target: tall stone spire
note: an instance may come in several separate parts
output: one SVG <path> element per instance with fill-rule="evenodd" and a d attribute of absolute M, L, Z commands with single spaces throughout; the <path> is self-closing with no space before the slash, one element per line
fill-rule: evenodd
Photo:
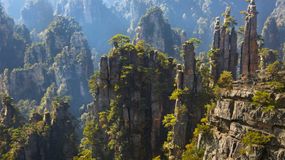
<path fill-rule="evenodd" d="M 220 48 L 220 42 L 219 44 L 220 38 L 220 28 L 221 30 L 220 21 L 220 17 L 216 17 L 215 27 L 214 34 L 213 48 L 217 48 L 216 49 Z"/>
<path fill-rule="evenodd" d="M 221 71 L 221 64 L 220 47 L 221 34 L 220 17 L 216 17 L 215 28 L 214 33 L 214 37 L 212 47 L 213 51 L 214 49 L 216 53 L 212 55 L 211 59 L 211 63 L 214 65 L 211 65 L 211 72 L 212 76 L 216 82 L 216 80 L 217 80 Z"/>
<path fill-rule="evenodd" d="M 218 17 L 216 18 L 216 22 L 214 34 L 213 47 L 212 45 L 213 55 L 209 58 L 211 58 L 211 74 L 215 81 L 217 81 L 220 75 L 223 71 L 230 71 L 235 79 L 236 79 L 237 62 L 238 61 L 237 50 L 237 35 L 234 27 L 235 23 L 234 19 L 231 16 L 231 9 L 232 8 L 228 7 L 227 8 L 224 15 L 224 23 L 221 27 L 220 22 L 220 18 Z"/>
<path fill-rule="evenodd" d="M 259 59 L 258 58 L 258 46 L 257 39 L 258 41 L 257 28 L 257 17 L 258 11 L 257 13 L 256 7 L 255 0 L 251 0 L 247 10 L 247 12 L 245 24 L 244 39 L 242 47 L 241 69 L 242 76 L 251 77 L 255 75 L 258 68 Z"/>
<path fill-rule="evenodd" d="M 185 87 L 186 87 L 191 90 L 195 91 L 196 90 L 195 87 L 196 87 L 195 82 L 195 71 L 196 65 L 195 54 L 194 50 L 195 48 L 193 43 L 188 41 L 187 41 L 183 44 L 184 60 L 184 74 L 185 78 L 184 79 L 184 83 Z"/>

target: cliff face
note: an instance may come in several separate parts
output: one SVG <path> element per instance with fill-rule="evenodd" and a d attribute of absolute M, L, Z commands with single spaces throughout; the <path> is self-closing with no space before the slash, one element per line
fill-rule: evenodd
<path fill-rule="evenodd" d="M 73 97 L 71 104 L 73 112 L 78 114 L 79 107 L 83 104 L 91 101 L 91 96 L 89 95 L 88 80 L 93 72 L 93 67 L 91 59 L 91 53 L 87 41 L 84 36 L 80 31 L 80 27 L 74 20 L 62 17 L 57 17 L 42 34 L 43 38 L 42 42 L 34 43 L 28 46 L 25 52 L 25 56 L 24 61 L 26 65 L 22 68 L 7 70 L 1 74 L 0 87 L 1 91 L 10 95 L 17 100 L 24 99 L 36 100 L 39 103 L 47 88 L 54 83 L 56 84 L 56 96 L 69 96 Z"/>
<path fill-rule="evenodd" d="M 171 56 L 175 57 L 179 57 L 179 54 L 177 50 L 174 49 L 178 47 L 179 46 L 181 46 L 182 42 L 186 41 L 186 36 L 184 31 L 176 31 L 171 28 L 170 24 L 167 23 L 163 16 L 163 11 L 159 8 L 153 8 L 147 11 L 147 12 L 142 18 L 137 29 L 137 40 L 143 40 L 148 43 L 152 45 L 154 47 L 166 53 Z"/>
<path fill-rule="evenodd" d="M 284 33 L 285 27 L 284 21 L 284 17 L 285 13 L 284 10 L 285 6 L 285 2 L 281 0 L 280 0 L 276 2 L 276 6 L 275 8 L 271 14 L 267 19 L 264 26 L 262 34 L 265 41 L 264 43 L 266 48 L 267 47 L 272 49 L 276 49 L 281 51 L 283 49 L 283 45 L 285 41 L 284 37 L 279 35 L 285 34 Z"/>
<path fill-rule="evenodd" d="M 107 137 L 107 143 L 112 144 L 108 148 L 109 152 L 113 153 L 113 158 L 134 159 L 151 159 L 153 155 L 159 155 L 162 144 L 166 137 L 166 132 L 162 125 L 163 116 L 173 111 L 173 103 L 169 99 L 169 95 L 172 93 L 175 74 L 175 63 L 172 58 L 168 58 L 160 52 L 141 48 L 142 40 L 135 47 L 131 44 L 126 44 L 122 47 L 114 49 L 109 56 L 101 58 L 100 69 L 99 73 L 93 81 L 96 87 L 93 89 L 95 96 L 94 106 L 95 113 L 95 117 L 99 117 L 99 128 L 105 133 L 100 136 Z M 99 159 L 104 159 L 104 155 L 94 155 Z M 107 115 L 107 119 L 102 115 Z M 97 149 L 102 150 L 100 147 Z M 103 153 L 107 153 L 105 150 Z"/>
<path fill-rule="evenodd" d="M 42 0 L 37 0 L 35 1 L 26 1 L 21 12 L 21 19 L 26 26 L 32 31 L 35 30 L 36 32 L 40 32 L 46 28 L 53 19 L 53 10 L 52 6 L 48 1 Z"/>
<path fill-rule="evenodd" d="M 23 26 L 17 26 L 15 25 L 13 20 L 7 16 L 2 7 L 1 5 L 0 7 L 0 20 L 1 24 L 0 31 L 0 44 L 1 42 L 0 49 L 0 72 L 1 72 L 6 68 L 15 68 L 23 66 L 24 53 L 23 53 L 26 46 L 30 43 L 29 39 L 30 39 L 29 33 L 25 34 L 21 34 L 26 32 L 26 28 Z"/>
<path fill-rule="evenodd" d="M 214 109 L 209 112 L 208 118 L 211 126 L 213 126 L 209 132 L 200 134 L 199 139 L 198 146 L 205 149 L 204 159 L 274 159 L 279 160 L 284 159 L 285 155 L 284 144 L 284 127 L 283 123 L 284 119 L 284 92 L 278 92 L 265 83 L 259 83 L 255 85 L 248 85 L 235 82 L 233 90 L 226 90 L 221 93 L 221 98 L 217 102 Z M 266 105 L 256 105 L 257 94 L 261 91 L 264 93 L 268 93 L 270 97 L 275 103 L 274 109 L 266 112 Z"/>
<path fill-rule="evenodd" d="M 135 27 L 140 20 L 140 17 L 142 17 L 148 9 L 154 6 L 161 7 L 171 26 L 182 28 L 186 32 L 189 37 L 199 37 L 204 43 L 200 45 L 203 50 L 207 50 L 208 49 L 213 37 L 209 36 L 213 31 L 213 22 L 216 16 L 220 16 L 220 11 L 229 6 L 234 6 L 232 13 L 233 16 L 236 17 L 238 24 L 243 24 L 243 19 L 240 15 L 240 11 L 244 9 L 247 5 L 247 2 L 242 2 L 222 0 L 218 1 L 198 0 L 182 0 L 176 1 L 154 0 L 131 0 L 127 1 L 115 0 L 104 0 L 111 9 L 116 13 L 127 19 L 130 25 L 130 31 L 134 31 Z M 263 24 L 274 8 L 276 0 L 266 0 L 262 1 L 257 1 L 259 13 L 259 17 L 258 21 Z M 262 29 L 260 26 L 259 31 Z"/>
<path fill-rule="evenodd" d="M 105 6 L 101 0 L 96 1 L 92 0 L 61 0 L 56 2 L 55 14 L 64 16 L 73 17 L 82 27 L 83 31 L 86 36 L 91 47 L 95 48 L 100 53 L 106 52 L 109 48 L 108 44 L 108 40 L 114 35 L 118 33 L 127 33 L 126 21 L 115 13 L 114 13 Z"/>
<path fill-rule="evenodd" d="M 251 0 L 247 10 L 244 34 L 244 40 L 242 44 L 241 59 L 241 72 L 242 76 L 248 77 L 253 77 L 258 69 L 259 62 L 258 53 L 258 47 L 259 47 L 257 43 L 258 38 L 257 31 L 257 13 L 255 0 Z"/>

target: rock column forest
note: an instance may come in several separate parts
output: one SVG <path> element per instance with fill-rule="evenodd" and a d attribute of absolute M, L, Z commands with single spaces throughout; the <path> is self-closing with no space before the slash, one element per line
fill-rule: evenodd
<path fill-rule="evenodd" d="M 244 13 L 244 23 L 240 28 L 232 13 L 235 7 L 227 7 L 220 17 L 212 19 L 213 24 L 212 41 L 208 52 L 199 52 L 199 44 L 207 45 L 198 38 L 188 38 L 185 31 L 171 27 L 164 13 L 163 6 L 150 8 L 141 19 L 131 37 L 121 34 L 115 35 L 109 39 L 110 51 L 100 57 L 96 62 L 92 59 L 94 55 L 89 44 L 90 35 L 84 35 L 84 31 L 76 20 L 67 16 L 51 15 L 52 6 L 48 6 L 50 23 L 36 27 L 38 30 L 31 31 L 24 25 L 19 25 L 8 16 L 0 4 L 0 152 L 0 160 L 147 160 L 285 160 L 285 63 L 282 51 L 264 47 L 274 46 L 270 38 L 262 40 L 262 36 L 272 37 L 272 29 L 265 28 L 259 36 L 258 19 L 259 14 L 255 0 L 250 0 Z M 34 2 L 24 8 L 23 13 L 28 14 L 31 8 L 38 3 Z M 272 26 L 275 16 L 271 15 L 265 25 Z M 29 29 L 35 24 L 24 16 L 24 20 L 29 22 Z M 70 2 L 65 6 L 81 3 Z M 61 8 L 57 8 L 57 12 L 63 12 Z M 84 1 L 84 6 L 90 1 Z M 64 5 L 65 1 L 59 1 Z M 281 1 L 277 5 L 283 5 Z M 94 66 L 98 61 L 98 67 Z M 281 45 L 279 40 L 277 46 Z"/>

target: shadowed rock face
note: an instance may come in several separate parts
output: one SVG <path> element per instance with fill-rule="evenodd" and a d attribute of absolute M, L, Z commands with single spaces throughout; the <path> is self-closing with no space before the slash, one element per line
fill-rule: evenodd
<path fill-rule="evenodd" d="M 103 4 L 102 0 L 58 0 L 56 5 L 55 14 L 64 16 L 73 17 L 82 27 L 82 29 L 88 40 L 90 47 L 95 48 L 101 54 L 107 52 L 109 48 L 108 41 L 112 36 L 118 33 L 127 33 L 126 20 L 122 17 L 121 17 L 116 13 L 114 13 Z"/>
<path fill-rule="evenodd" d="M 96 82 L 98 87 L 96 91 L 94 110 L 96 110 L 95 117 L 98 117 L 100 112 L 104 111 L 111 112 L 118 116 L 116 119 L 120 119 L 120 133 L 124 133 L 122 137 L 118 135 L 118 139 L 110 135 L 110 133 L 106 132 L 101 136 L 106 136 L 117 141 L 124 142 L 125 145 L 120 146 L 120 142 L 115 145 L 119 146 L 114 150 L 115 157 L 119 156 L 118 153 L 122 154 L 125 159 L 151 159 L 153 155 L 159 155 L 161 152 L 161 148 L 166 136 L 166 132 L 162 125 L 163 116 L 173 111 L 173 103 L 168 99 L 173 89 L 173 86 L 175 74 L 175 64 L 172 58 L 168 58 L 157 51 L 144 51 L 140 53 L 136 50 L 129 50 L 132 46 L 127 46 L 125 47 L 113 49 L 112 54 L 101 58 L 100 69 Z M 113 121 L 109 126 L 116 125 Z M 99 158 L 105 158 L 98 155 Z M 111 140 L 107 140 L 107 143 Z"/>
<path fill-rule="evenodd" d="M 42 42 L 32 44 L 27 47 L 24 60 L 25 64 L 25 67 L 11 70 L 7 70 L 2 74 L 0 76 L 0 91 L 7 93 L 17 100 L 24 99 L 36 100 L 39 103 L 46 91 L 45 90 L 55 82 L 56 94 L 52 96 L 73 96 L 71 104 L 73 113 L 79 114 L 78 111 L 80 106 L 85 103 L 89 103 L 91 100 L 91 96 L 89 95 L 88 80 L 93 72 L 93 68 L 91 58 L 91 53 L 87 41 L 84 36 L 80 31 L 80 27 L 74 20 L 62 17 L 57 17 L 43 33 L 43 38 Z"/>
<path fill-rule="evenodd" d="M 279 0 L 276 2 L 276 6 L 275 8 L 271 14 L 267 19 L 264 26 L 262 34 L 264 39 L 264 43 L 265 47 L 272 49 L 276 49 L 282 51 L 285 40 L 284 36 L 282 36 L 285 32 L 285 27 L 284 18 L 285 14 L 284 10 L 285 6 L 285 2 L 281 0 Z"/>
<path fill-rule="evenodd" d="M 242 76 L 247 76 L 251 77 L 257 74 L 255 73 L 258 69 L 259 60 L 258 55 L 258 50 L 257 37 L 258 39 L 257 30 L 257 15 L 258 13 L 256 9 L 256 5 L 254 0 L 252 0 L 249 5 L 247 11 L 246 19 L 245 23 L 244 40 L 242 46 L 241 66 L 241 72 Z"/>
<path fill-rule="evenodd" d="M 35 30 L 37 34 L 39 32 L 40 32 L 46 28 L 53 19 L 53 10 L 52 6 L 48 1 L 44 0 L 36 0 L 34 1 L 26 1 L 26 2 L 21 11 L 21 19 L 23 22 L 31 31 Z"/>
<path fill-rule="evenodd" d="M 173 30 L 168 22 L 164 19 L 162 10 L 160 8 L 156 7 L 149 10 L 147 12 L 142 18 L 136 31 L 137 31 L 137 40 L 143 40 L 148 43 L 152 45 L 154 47 L 166 53 L 171 56 L 175 57 L 179 57 L 179 53 L 174 49 L 179 46 L 186 40 L 186 36 L 184 31 L 177 31 Z"/>
<path fill-rule="evenodd" d="M 23 53 L 26 46 L 30 41 L 29 42 L 30 37 L 29 34 L 24 26 L 19 26 L 15 25 L 13 20 L 9 17 L 8 17 L 4 11 L 4 10 L 0 4 L 0 20 L 1 24 L 0 31 L 0 72 L 1 72 L 6 68 L 15 68 L 23 66 L 23 61 L 24 55 Z"/>

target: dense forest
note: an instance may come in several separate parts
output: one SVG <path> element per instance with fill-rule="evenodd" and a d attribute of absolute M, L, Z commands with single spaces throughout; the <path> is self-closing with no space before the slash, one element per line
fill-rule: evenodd
<path fill-rule="evenodd" d="M 158 160 L 285 160 L 285 37 L 285 0 L 181 0 L 175 1 L 159 0 L 18 0 L 1 0 L 0 7 L 0 160 Z"/>

